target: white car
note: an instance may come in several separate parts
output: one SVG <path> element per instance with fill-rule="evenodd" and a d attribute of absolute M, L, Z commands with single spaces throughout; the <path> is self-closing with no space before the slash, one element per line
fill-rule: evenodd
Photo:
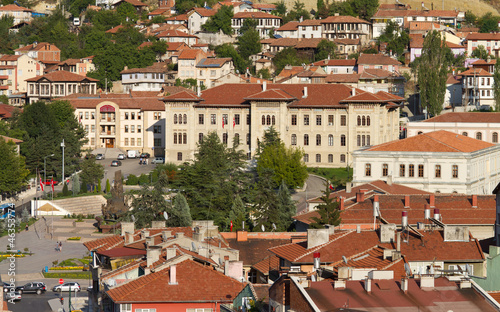
<path fill-rule="evenodd" d="M 126 158 L 125 154 L 118 154 L 118 155 L 117 159 L 120 160 L 125 160 Z"/>
<path fill-rule="evenodd" d="M 61 285 L 57 285 L 53 287 L 53 291 L 55 292 L 68 291 L 72 290 L 70 291 L 81 291 L 81 287 L 80 287 L 79 283 L 75 282 L 66 282 Z"/>
<path fill-rule="evenodd" d="M 104 154 L 97 154 L 96 156 L 96 160 L 101 160 L 105 159 L 105 158 Z"/>

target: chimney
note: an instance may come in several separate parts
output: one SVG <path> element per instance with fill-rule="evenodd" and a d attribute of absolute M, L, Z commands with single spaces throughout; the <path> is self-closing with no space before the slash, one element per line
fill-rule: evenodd
<path fill-rule="evenodd" d="M 401 232 L 397 232 L 397 240 L 396 251 L 399 252 L 401 251 Z"/>
<path fill-rule="evenodd" d="M 439 220 L 441 219 L 440 212 L 438 208 L 435 208 L 434 211 L 434 219 Z"/>
<path fill-rule="evenodd" d="M 149 246 L 153 246 L 154 244 L 154 237 L 150 236 L 146 237 L 146 244 Z"/>
<path fill-rule="evenodd" d="M 169 285 L 176 285 L 178 284 L 176 278 L 176 266 L 175 264 L 171 266 L 170 265 L 169 280 Z"/>
<path fill-rule="evenodd" d="M 363 202 L 365 198 L 364 199 L 364 194 L 366 190 L 358 190 L 360 191 L 356 193 L 356 201 L 357 203 L 362 202 Z"/>
<path fill-rule="evenodd" d="M 247 231 L 237 231 L 236 236 L 238 242 L 243 241 L 247 241 L 247 233 L 248 235 Z"/>
<path fill-rule="evenodd" d="M 346 193 L 351 193 L 352 191 L 352 184 L 351 182 L 347 182 L 346 185 Z"/>
<path fill-rule="evenodd" d="M 320 252 L 315 252 L 313 253 L 314 263 L 314 269 L 317 270 L 320 268 Z"/>
<path fill-rule="evenodd" d="M 379 217 L 380 205 L 379 201 L 379 197 L 378 195 L 374 195 L 373 206 L 373 216 L 374 218 Z"/>
<path fill-rule="evenodd" d="M 337 290 L 344 289 L 346 288 L 346 281 L 344 280 L 335 280 L 334 283 L 334 289 L 339 289 Z"/>
<path fill-rule="evenodd" d="M 404 200 L 404 208 L 410 208 L 410 197 L 409 195 L 405 195 Z"/>
<path fill-rule="evenodd" d="M 402 211 L 402 226 L 403 228 L 408 226 L 408 212 L 406 211 Z"/>
<path fill-rule="evenodd" d="M 180 233 L 176 233 L 175 236 L 176 239 L 180 238 L 184 238 L 184 233 L 178 232 Z"/>
<path fill-rule="evenodd" d="M 145 230 L 142 230 L 141 233 L 141 239 L 145 239 L 145 238 L 149 237 L 149 231 Z"/>
<path fill-rule="evenodd" d="M 147 256 L 146 254 L 147 260 L 147 267 L 153 266 L 152 265 L 153 263 L 158 261 L 160 257 L 161 251 L 162 250 L 160 246 L 148 246 L 147 251 Z"/>
<path fill-rule="evenodd" d="M 425 207 L 424 214 L 424 219 L 426 220 L 430 219 L 431 216 L 430 211 L 430 206 L 429 204 L 425 204 L 424 207 Z"/>
<path fill-rule="evenodd" d="M 370 278 L 366 278 L 365 283 L 365 290 L 367 293 L 371 293 L 371 284 L 372 282 Z"/>
<path fill-rule="evenodd" d="M 344 198 L 341 196 L 339 200 L 340 200 L 340 209 L 341 211 L 345 210 Z"/>
<path fill-rule="evenodd" d="M 134 242 L 134 237 L 133 233 L 126 232 L 125 235 L 125 244 L 129 244 Z"/>
<path fill-rule="evenodd" d="M 135 229 L 135 225 L 134 222 L 121 222 L 121 236 L 125 236 L 125 233 L 134 233 Z"/>
<path fill-rule="evenodd" d="M 267 82 L 265 81 L 263 81 L 262 87 L 262 91 L 266 91 L 267 89 Z"/>
<path fill-rule="evenodd" d="M 176 255 L 176 248 L 166 248 L 166 260 L 169 260 L 175 257 Z"/>
<path fill-rule="evenodd" d="M 476 208 L 478 207 L 477 202 L 477 195 L 472 195 L 472 208 Z"/>
<path fill-rule="evenodd" d="M 387 185 L 389 185 L 389 186 L 393 184 L 393 177 L 392 175 L 388 175 L 387 180 Z"/>
<path fill-rule="evenodd" d="M 408 291 L 408 278 L 402 278 L 401 281 L 401 290 L 406 294 Z"/>
<path fill-rule="evenodd" d="M 308 229 L 307 232 L 307 249 L 308 249 L 327 243 L 329 240 L 329 229 Z"/>
<path fill-rule="evenodd" d="M 352 89 L 351 95 L 352 93 L 352 96 L 355 96 L 356 95 L 356 91 L 354 86 Z"/>
<path fill-rule="evenodd" d="M 126 65 L 125 65 L 123 70 L 128 70 L 128 66 Z"/>
<path fill-rule="evenodd" d="M 361 225 L 357 224 L 359 225 L 356 225 L 356 233 L 359 233 L 357 234 L 361 233 Z"/>
<path fill-rule="evenodd" d="M 307 87 L 304 87 L 304 92 L 303 90 L 304 95 L 303 93 L 303 98 L 307 98 L 308 96 L 308 91 Z"/>
<path fill-rule="evenodd" d="M 162 231 L 162 238 L 164 242 L 167 240 L 167 239 L 172 237 L 171 231 Z"/>
<path fill-rule="evenodd" d="M 432 276 L 421 276 L 420 279 L 420 286 L 422 289 L 425 288 L 430 289 L 434 288 L 434 277 Z"/>
<path fill-rule="evenodd" d="M 431 208 L 435 208 L 435 195 L 433 194 L 431 194 L 429 198 L 429 204 Z"/>
<path fill-rule="evenodd" d="M 151 228 L 165 228 L 166 226 L 166 221 L 152 221 L 152 225 Z"/>
<path fill-rule="evenodd" d="M 199 86 L 197 86 L 197 97 L 201 97 L 201 87 Z"/>

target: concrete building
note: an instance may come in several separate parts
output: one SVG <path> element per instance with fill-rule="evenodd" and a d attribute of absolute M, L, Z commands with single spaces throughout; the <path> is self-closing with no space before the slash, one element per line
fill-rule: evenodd
<path fill-rule="evenodd" d="M 126 67 L 120 73 L 122 77 L 121 81 L 123 87 L 124 93 L 129 93 L 129 91 L 153 91 L 160 92 L 166 80 L 168 71 L 168 65 L 163 62 L 157 62 L 150 66 L 145 68 L 137 68 L 129 69 Z"/>
<path fill-rule="evenodd" d="M 475 68 L 473 67 L 459 74 L 463 78 L 461 79 L 462 85 L 462 102 L 464 106 L 471 106 L 474 108 L 487 108 L 494 107 L 495 105 L 493 90 L 494 79 L 492 74 L 481 68 Z"/>
<path fill-rule="evenodd" d="M 442 193 L 489 194 L 500 181 L 500 146 L 443 130 L 439 130 L 400 140 L 361 149 L 353 152 L 353 185 L 363 184 L 372 181 L 391 177 L 395 183 L 431 192 Z M 358 144 L 361 139 L 358 134 Z"/>
<path fill-rule="evenodd" d="M 32 16 L 33 10 L 14 4 L 7 4 L 9 5 L 4 5 L 0 7 L 0 18 L 7 17 L 12 17 L 13 19 L 13 25 L 29 22 L 32 20 Z"/>
<path fill-rule="evenodd" d="M 372 37 L 371 23 L 365 20 L 350 16 L 340 16 L 337 14 L 334 16 L 330 16 L 325 19 L 321 20 L 322 30 L 322 37 L 330 40 L 337 39 L 359 39 L 361 44 L 365 46 Z"/>
<path fill-rule="evenodd" d="M 46 64 L 56 64 L 60 62 L 60 49 L 54 45 L 49 43 L 44 42 L 40 43 L 34 42 L 33 44 L 21 47 L 15 50 L 15 55 L 19 55 L 26 54 L 30 57 L 36 60 Z"/>
<path fill-rule="evenodd" d="M 326 60 L 316 61 L 313 65 L 322 67 L 324 71 L 328 74 L 351 74 L 357 71 L 357 67 L 356 60 L 354 59 L 343 60 L 339 59 L 324 59 Z"/>
<path fill-rule="evenodd" d="M 197 75 L 197 79 L 201 85 L 210 88 L 215 86 L 217 79 L 230 73 L 234 72 L 234 68 L 232 58 L 202 58 L 196 66 Z"/>
<path fill-rule="evenodd" d="M 235 13 L 232 19 L 232 27 L 236 35 L 240 35 L 240 30 L 243 25 L 244 20 L 249 19 L 253 19 L 257 20 L 257 26 L 256 28 L 259 34 L 262 39 L 269 37 L 269 31 L 272 29 L 276 29 L 280 27 L 281 23 L 281 17 L 266 13 L 262 12 L 239 12 Z"/>
<path fill-rule="evenodd" d="M 297 34 L 297 38 L 322 38 L 322 27 L 321 20 L 311 19 L 309 20 L 305 20 L 299 23 L 298 25 Z"/>
<path fill-rule="evenodd" d="M 194 9 L 187 13 L 188 17 L 188 24 L 189 34 L 194 34 L 202 30 L 201 26 L 207 22 L 210 17 L 214 15 L 217 11 L 212 9 L 200 8 L 194 8 Z"/>
<path fill-rule="evenodd" d="M 364 146 L 391 141 L 399 137 L 399 104 L 405 99 L 382 92 L 374 94 L 342 85 L 324 84 L 265 84 L 225 84 L 204 91 L 200 94 L 195 95 L 184 92 L 165 97 L 167 124 L 174 124 L 166 131 L 166 161 L 180 163 L 193 158 L 197 142 L 210 132 L 215 131 L 220 135 L 223 143 L 228 145 L 236 137 L 240 143 L 240 149 L 244 150 L 250 159 L 255 155 L 258 140 L 262 137 L 264 131 L 272 126 L 280 133 L 285 145 L 302 148 L 305 152 L 304 161 L 307 166 L 330 167 L 342 167 L 349 166 L 351 153 L 360 146 L 356 144 L 356 136 L 364 136 Z M 176 123 L 181 114 L 183 118 L 183 123 Z"/>
<path fill-rule="evenodd" d="M 3 55 L 0 59 L 0 95 L 11 95 L 15 93 L 23 93 L 27 92 L 27 84 L 26 80 L 43 74 L 45 66 L 44 64 L 24 54 L 22 55 Z"/>
<path fill-rule="evenodd" d="M 480 46 L 484 47 L 488 53 L 496 58 L 500 56 L 499 54 L 500 44 L 500 33 L 469 33 L 465 39 L 467 48 L 467 54 L 471 56 L 472 52 Z"/>

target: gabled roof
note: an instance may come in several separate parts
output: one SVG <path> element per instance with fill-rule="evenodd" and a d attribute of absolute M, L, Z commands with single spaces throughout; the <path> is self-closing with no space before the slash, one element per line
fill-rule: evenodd
<path fill-rule="evenodd" d="M 269 19 L 282 19 L 281 17 L 273 15 L 268 13 L 262 12 L 258 11 L 260 12 L 239 12 L 235 14 L 234 13 L 233 19 L 244 18 L 260 19 L 264 18 Z"/>
<path fill-rule="evenodd" d="M 197 59 L 198 55 L 203 53 L 203 51 L 198 49 L 185 49 L 181 50 L 178 56 L 178 59 L 191 60 Z"/>
<path fill-rule="evenodd" d="M 118 33 L 119 30 L 124 28 L 124 26 L 123 25 L 119 25 L 117 26 L 116 26 L 106 31 L 106 33 L 109 33 L 114 34 Z"/>
<path fill-rule="evenodd" d="M 271 89 L 273 90 L 268 90 L 260 92 L 256 94 L 247 97 L 244 99 L 251 100 L 289 100 L 287 101 L 292 100 L 296 99 L 296 98 L 279 89 Z"/>
<path fill-rule="evenodd" d="M 6 119 L 11 118 L 14 111 L 16 110 L 20 110 L 20 109 L 14 106 L 6 104 L 0 102 L 0 118 L 2 119 Z"/>
<path fill-rule="evenodd" d="M 492 59 L 488 60 L 479 59 L 472 63 L 473 66 L 482 65 L 495 65 L 496 63 L 496 59 Z"/>
<path fill-rule="evenodd" d="M 11 11 L 15 12 L 19 11 L 28 12 L 33 12 L 33 10 L 23 7 L 19 6 L 15 4 L 9 4 L 0 7 L 0 11 Z"/>
<path fill-rule="evenodd" d="M 196 66 L 196 67 L 203 68 L 218 68 L 222 67 L 225 63 L 233 61 L 232 60 L 232 58 L 205 58 L 201 60 L 200 61 Z"/>
<path fill-rule="evenodd" d="M 41 80 L 46 79 L 52 82 L 84 82 L 82 81 L 98 82 L 99 80 L 70 72 L 61 70 L 52 72 L 49 73 L 41 76 L 37 76 L 32 78 L 26 79 L 26 81 L 31 82 L 36 82 Z"/>
<path fill-rule="evenodd" d="M 253 265 L 252 266 L 253 269 L 258 271 L 265 275 L 268 275 L 270 271 L 278 271 L 279 269 L 279 259 L 278 257 L 274 255 L 270 255 Z"/>
<path fill-rule="evenodd" d="M 16 61 L 23 55 L 11 55 L 5 54 L 0 57 L 0 61 Z"/>
<path fill-rule="evenodd" d="M 198 38 L 197 36 L 188 34 L 188 33 L 178 30 L 167 30 L 165 31 L 161 32 L 155 36 L 159 38 L 166 37 L 175 37 L 194 38 Z"/>
<path fill-rule="evenodd" d="M 356 64 L 356 59 L 326 59 L 324 60 L 318 61 L 314 63 L 313 64 L 313 65 L 320 66 L 355 66 Z"/>
<path fill-rule="evenodd" d="M 309 20 L 305 20 L 299 23 L 299 26 L 320 26 L 322 21 L 323 20 L 311 19 L 307 19 Z"/>
<path fill-rule="evenodd" d="M 336 23 L 355 23 L 370 24 L 368 21 L 351 16 L 330 16 L 326 18 L 322 20 L 321 19 L 321 24 L 326 24 L 331 23 L 335 24 Z"/>
<path fill-rule="evenodd" d="M 252 5 L 252 9 L 253 8 L 261 10 L 273 10 L 277 7 L 276 6 L 275 4 L 261 3 L 253 3 Z"/>
<path fill-rule="evenodd" d="M 500 113 L 496 112 L 453 112 L 445 114 L 439 115 L 429 119 L 422 121 L 425 122 L 451 122 L 456 123 L 454 122 L 467 123 L 500 123 Z"/>
<path fill-rule="evenodd" d="M 114 7 L 115 6 L 121 2 L 126 2 L 134 6 L 135 7 L 144 7 L 148 5 L 138 0 L 120 0 L 115 3 L 114 2 Z"/>
<path fill-rule="evenodd" d="M 471 34 L 467 35 L 466 40 L 500 40 L 500 33 L 469 33 Z"/>
<path fill-rule="evenodd" d="M 120 72 L 120 74 L 144 73 L 164 73 L 168 72 L 168 64 L 164 62 L 157 62 L 152 65 L 144 68 L 137 68 L 125 69 Z"/>
<path fill-rule="evenodd" d="M 460 81 L 456 79 L 456 77 L 451 73 L 449 73 L 448 76 L 446 83 L 448 85 L 456 84 L 460 84 Z M 423 120 L 426 121 L 428 120 Z"/>
<path fill-rule="evenodd" d="M 22 143 L 23 141 L 18 139 L 5 136 L 1 135 L 0 134 L 0 139 L 4 140 L 6 142 L 12 142 L 16 144 Z"/>
<path fill-rule="evenodd" d="M 217 11 L 212 9 L 198 8 L 194 8 L 192 13 L 191 13 L 188 15 L 196 13 L 203 17 L 209 17 L 214 15 L 218 12 Z"/>
<path fill-rule="evenodd" d="M 469 153 L 495 146 L 495 144 L 464 136 L 443 130 L 435 131 L 434 132 L 426 133 L 400 140 L 393 141 L 374 146 L 367 149 L 364 151 L 390 151 L 413 152 L 432 152 L 465 153 Z"/>
<path fill-rule="evenodd" d="M 192 93 L 185 91 L 170 95 L 163 98 L 163 101 L 182 101 L 197 102 L 201 100 L 199 97 Z"/>
<path fill-rule="evenodd" d="M 61 51 L 55 45 L 45 42 L 42 42 L 34 44 L 23 46 L 25 47 L 21 47 L 13 51 L 25 53 L 30 51 L 34 51 L 45 50 L 47 45 L 52 47 L 50 48 L 54 51 Z"/>
<path fill-rule="evenodd" d="M 400 62 L 396 60 L 391 57 L 381 54 L 367 54 L 361 53 L 358 59 L 357 63 L 360 65 L 401 65 L 401 62 Z"/>
<path fill-rule="evenodd" d="M 492 76 L 492 74 L 485 70 L 481 68 L 469 68 L 469 69 L 457 75 L 462 76 Z"/>
<path fill-rule="evenodd" d="M 183 21 L 187 22 L 188 20 L 188 15 L 186 14 L 182 14 L 178 15 L 166 18 L 165 20 L 168 21 Z"/>
<path fill-rule="evenodd" d="M 167 46 L 167 51 L 177 51 L 183 49 L 190 49 L 188 45 L 184 42 L 169 42 Z"/>
<path fill-rule="evenodd" d="M 362 73 L 361 74 L 360 79 L 383 79 L 391 77 L 399 78 L 403 79 L 403 77 L 390 71 L 382 69 L 364 69 Z"/>
<path fill-rule="evenodd" d="M 268 249 L 276 246 L 280 246 L 291 242 L 290 238 L 279 237 L 273 238 L 254 238 L 250 237 L 245 241 L 239 241 L 235 238 L 226 238 L 225 239 L 228 243 L 230 247 L 234 249 L 239 250 L 239 260 L 242 261 L 245 266 L 253 266 L 263 261 L 263 259 L 268 259 L 269 256 L 273 256 L 273 254 L 268 251 Z M 258 267 L 263 270 L 264 270 L 261 266 L 265 265 L 261 263 Z"/>
<path fill-rule="evenodd" d="M 246 284 L 242 283 L 215 270 L 211 267 L 204 266 L 191 260 L 186 260 L 176 265 L 176 278 L 177 284 L 169 285 L 171 268 L 170 267 L 138 278 L 126 284 L 119 286 L 107 291 L 107 294 L 114 303 L 150 303 L 154 302 L 158 304 L 162 303 L 193 302 L 224 302 L 231 303 Z"/>
<path fill-rule="evenodd" d="M 325 80 L 326 83 L 357 83 L 359 79 L 361 76 L 361 74 L 353 73 L 351 74 L 333 74 L 327 75 L 326 79 Z"/>
<path fill-rule="evenodd" d="M 340 102 L 361 102 L 384 103 L 390 101 L 402 101 L 405 99 L 403 98 L 386 92 L 380 91 L 375 94 L 368 92 L 363 92 L 363 90 L 357 89 L 356 90 L 356 94 L 351 96 L 347 98 Z"/>

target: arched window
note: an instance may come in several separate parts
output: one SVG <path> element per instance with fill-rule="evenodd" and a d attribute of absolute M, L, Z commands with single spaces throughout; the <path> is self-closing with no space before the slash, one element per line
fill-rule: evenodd
<path fill-rule="evenodd" d="M 477 133 L 476 134 L 476 139 L 478 140 L 482 140 L 482 134 L 483 133 L 479 132 Z"/>
<path fill-rule="evenodd" d="M 328 154 L 328 161 L 329 163 L 333 163 L 333 154 Z"/>
<path fill-rule="evenodd" d="M 174 124 L 177 124 L 177 120 L 178 122 L 177 118 L 177 114 L 174 114 L 173 121 Z"/>
<path fill-rule="evenodd" d="M 382 176 L 388 176 L 388 164 L 383 164 L 382 169 Z"/>
<path fill-rule="evenodd" d="M 267 115 L 267 125 L 271 125 L 271 119 L 270 115 Z"/>
<path fill-rule="evenodd" d="M 265 125 L 266 123 L 266 119 L 265 115 L 262 115 L 262 125 Z"/>
<path fill-rule="evenodd" d="M 272 125 L 275 125 L 276 122 L 275 117 L 273 114 L 272 119 Z"/>
<path fill-rule="evenodd" d="M 341 154 L 340 157 L 340 161 L 341 163 L 345 163 L 346 161 L 346 155 L 345 154 Z"/>
<path fill-rule="evenodd" d="M 341 146 L 346 146 L 346 137 L 343 133 L 341 136 Z"/>
<path fill-rule="evenodd" d="M 365 116 L 362 116 L 362 126 L 365 126 L 366 125 L 366 121 Z"/>
<path fill-rule="evenodd" d="M 305 146 L 309 145 L 309 138 L 308 134 L 305 134 L 304 137 L 304 144 Z"/>
<path fill-rule="evenodd" d="M 296 134 L 292 134 L 291 137 L 291 145 L 297 145 L 297 138 Z"/>
<path fill-rule="evenodd" d="M 318 134 L 316 136 L 316 144 L 317 146 L 321 146 L 321 136 L 322 135 Z"/>
<path fill-rule="evenodd" d="M 187 124 L 187 114 L 184 114 L 183 117 L 183 123 L 186 124 Z"/>
<path fill-rule="evenodd" d="M 334 144 L 334 140 L 333 135 L 330 134 L 328 137 L 328 144 L 329 146 L 333 146 Z"/>
<path fill-rule="evenodd" d="M 360 126 L 361 126 L 361 116 L 358 116 L 357 119 L 357 125 Z"/>
<path fill-rule="evenodd" d="M 366 125 L 369 126 L 370 126 L 370 116 L 365 117 L 367 118 L 366 121 Z"/>
<path fill-rule="evenodd" d="M 495 131 L 492 135 L 492 142 L 494 143 L 498 143 L 498 133 L 496 132 Z"/>
<path fill-rule="evenodd" d="M 467 137 L 468 135 L 468 133 L 467 132 L 463 132 L 462 135 Z"/>
<path fill-rule="evenodd" d="M 173 143 L 176 144 L 177 144 L 177 133 L 174 133 L 173 136 Z"/>

